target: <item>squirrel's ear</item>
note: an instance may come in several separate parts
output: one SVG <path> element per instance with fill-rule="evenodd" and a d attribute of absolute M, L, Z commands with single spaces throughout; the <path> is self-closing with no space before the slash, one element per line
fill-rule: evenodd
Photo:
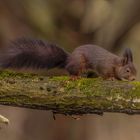
<path fill-rule="evenodd" d="M 130 48 L 126 48 L 123 54 L 123 63 L 124 65 L 130 63 L 128 62 L 133 62 L 133 57 L 132 52 Z"/>

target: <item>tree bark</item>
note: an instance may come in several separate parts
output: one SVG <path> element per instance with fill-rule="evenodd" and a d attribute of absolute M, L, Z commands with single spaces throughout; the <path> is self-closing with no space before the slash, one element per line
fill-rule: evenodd
<path fill-rule="evenodd" d="M 70 78 L 65 76 L 57 77 L 52 77 L 41 76 L 33 74 L 26 74 L 7 71 L 0 71 L 0 104 L 5 105 L 30 108 L 37 109 L 47 110 L 51 110 L 55 113 L 63 114 L 68 115 L 77 115 L 93 113 L 101 115 L 105 112 L 118 112 L 132 114 L 140 114 L 140 82 L 136 82 L 110 81 L 106 81 L 101 78 L 83 78 L 76 80 L 70 80 Z"/>

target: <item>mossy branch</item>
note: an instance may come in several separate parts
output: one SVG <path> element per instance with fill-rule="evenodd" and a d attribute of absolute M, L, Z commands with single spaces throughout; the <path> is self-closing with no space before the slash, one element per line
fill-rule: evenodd
<path fill-rule="evenodd" d="M 4 71 L 0 73 L 0 105 L 7 105 L 21 107 L 25 107 L 29 108 L 47 110 L 51 110 L 55 113 L 66 114 L 64 115 L 81 114 L 86 114 L 90 113 L 103 114 L 103 112 L 121 112 L 131 114 L 140 114 L 140 82 L 133 82 L 111 81 L 105 81 L 99 78 L 95 79 L 90 79 L 82 78 L 78 80 L 72 81 L 67 77 L 57 77 L 49 78 L 44 76 L 40 76 L 32 74 L 26 74 Z"/>

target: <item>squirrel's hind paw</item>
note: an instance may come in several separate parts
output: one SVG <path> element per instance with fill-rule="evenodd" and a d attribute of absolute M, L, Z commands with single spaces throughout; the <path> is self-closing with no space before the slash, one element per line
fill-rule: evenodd
<path fill-rule="evenodd" d="M 79 76 L 71 75 L 70 78 L 70 80 L 77 80 L 81 78 L 81 76 Z"/>
<path fill-rule="evenodd" d="M 113 81 L 117 80 L 116 79 L 115 77 L 108 77 L 110 78 L 106 78 L 106 80 Z"/>

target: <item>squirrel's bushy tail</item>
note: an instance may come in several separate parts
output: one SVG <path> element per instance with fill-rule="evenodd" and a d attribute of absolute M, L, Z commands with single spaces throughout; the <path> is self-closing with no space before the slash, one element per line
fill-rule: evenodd
<path fill-rule="evenodd" d="M 1 49 L 0 52 L 0 68 L 28 68 L 43 69 L 47 69 L 56 67 L 63 68 L 65 67 L 67 59 L 69 55 L 69 54 L 61 48 L 60 49 L 57 45 L 46 42 L 41 40 L 27 39 L 22 38 L 12 42 L 6 47 Z"/>

